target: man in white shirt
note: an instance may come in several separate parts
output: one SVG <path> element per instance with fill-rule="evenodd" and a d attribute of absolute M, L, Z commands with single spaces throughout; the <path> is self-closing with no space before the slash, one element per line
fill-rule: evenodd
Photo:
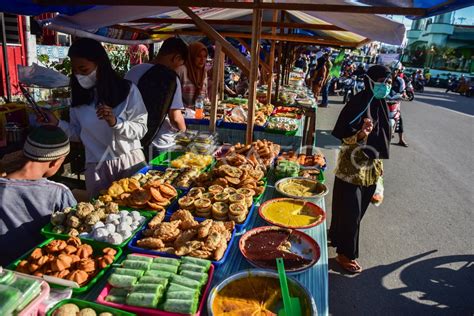
<path fill-rule="evenodd" d="M 184 117 L 182 113 L 184 109 L 182 98 L 181 85 L 175 69 L 182 65 L 187 57 L 187 46 L 181 39 L 175 38 L 171 38 L 164 41 L 157 57 L 153 60 L 151 64 L 141 64 L 134 67 L 124 77 L 137 85 L 141 93 L 149 114 L 147 123 L 148 127 L 148 132 L 141 141 L 144 146 L 152 145 L 153 150 L 153 157 L 158 152 L 169 148 L 175 145 L 175 135 L 180 131 L 185 131 L 186 127 Z"/>

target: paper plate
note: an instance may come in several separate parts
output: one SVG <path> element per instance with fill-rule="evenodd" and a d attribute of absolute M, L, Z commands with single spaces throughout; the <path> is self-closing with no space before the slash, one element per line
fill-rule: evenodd
<path fill-rule="evenodd" d="M 314 266 L 318 261 L 320 257 L 320 248 L 317 242 L 311 237 L 305 233 L 300 231 L 273 226 L 264 226 L 255 228 L 245 233 L 241 238 L 239 244 L 240 251 L 246 260 L 253 266 L 257 268 L 272 270 L 277 270 L 275 259 L 267 259 L 257 260 L 249 258 L 248 252 L 245 248 L 248 239 L 252 236 L 259 234 L 264 234 L 267 232 L 279 231 L 289 233 L 288 241 L 291 243 L 290 252 L 299 255 L 310 262 L 303 263 L 299 266 L 290 267 L 285 258 L 285 269 L 287 273 L 294 274 L 303 272 Z"/>
<path fill-rule="evenodd" d="M 275 198 L 267 201 L 260 206 L 259 210 L 259 214 L 266 222 L 280 227 L 298 229 L 305 229 L 314 227 L 322 223 L 326 217 L 325 211 L 314 203 L 299 199 L 287 198 Z"/>

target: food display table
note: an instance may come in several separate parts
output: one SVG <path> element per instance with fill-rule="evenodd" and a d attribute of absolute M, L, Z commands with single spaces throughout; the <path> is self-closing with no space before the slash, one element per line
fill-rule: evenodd
<path fill-rule="evenodd" d="M 320 247 L 321 252 L 321 256 L 317 264 L 308 270 L 299 274 L 289 276 L 294 278 L 302 283 L 312 295 L 316 303 L 319 315 L 328 315 L 328 259 L 327 248 L 326 221 L 313 228 L 304 230 L 303 231 L 316 240 Z M 240 238 L 242 234 L 236 237 L 230 253 L 225 264 L 215 270 L 213 285 L 217 284 L 227 277 L 242 270 L 253 268 L 245 259 L 242 255 L 238 246 Z M 256 227 L 269 225 L 259 217 L 258 212 L 254 212 L 249 229 Z M 272 185 L 268 185 L 262 201 L 263 202 L 276 197 L 276 191 Z M 318 204 L 321 208 L 325 209 L 325 202 L 323 197 Z"/>
<path fill-rule="evenodd" d="M 328 315 L 328 257 L 327 250 L 326 221 L 313 228 L 304 230 L 303 231 L 316 240 L 320 247 L 321 255 L 318 263 L 308 270 L 299 274 L 289 276 L 294 278 L 304 285 L 312 295 L 316 303 L 319 315 Z M 224 264 L 223 264 L 215 270 L 212 286 L 216 285 L 229 276 L 240 271 L 253 268 L 245 259 L 242 255 L 239 249 L 239 242 L 240 238 L 245 231 L 237 234 L 232 247 L 232 248 Z M 91 291 L 83 295 L 74 296 L 78 298 L 90 301 L 95 301 L 105 285 L 108 275 L 99 282 L 94 287 Z M 274 181 L 270 179 L 270 181 L 262 198 L 261 203 L 271 199 L 277 197 L 277 193 L 273 185 Z M 269 225 L 259 217 L 258 212 L 254 212 L 250 222 L 251 223 L 247 230 L 257 227 Z M 325 202 L 323 197 L 318 204 L 321 208 L 325 209 Z M 129 252 L 125 247 L 124 252 L 125 254 Z"/>

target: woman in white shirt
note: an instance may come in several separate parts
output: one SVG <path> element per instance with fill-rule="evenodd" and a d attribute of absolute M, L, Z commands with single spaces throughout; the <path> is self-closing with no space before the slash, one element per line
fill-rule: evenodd
<path fill-rule="evenodd" d="M 114 181 L 121 178 L 130 176 L 145 165 L 145 158 L 141 147 L 140 140 L 145 134 L 147 130 L 147 112 L 140 93 L 137 87 L 129 81 L 119 77 L 113 69 L 105 50 L 99 42 L 86 38 L 81 38 L 74 42 L 67 53 L 71 60 L 73 74 L 71 81 L 72 102 L 70 112 L 70 122 L 58 121 L 50 112 L 46 112 L 48 120 L 48 124 L 57 125 L 65 131 L 72 141 L 82 141 L 85 148 L 86 160 L 85 178 L 87 191 L 91 198 L 97 196 L 101 190 L 106 189 Z"/>

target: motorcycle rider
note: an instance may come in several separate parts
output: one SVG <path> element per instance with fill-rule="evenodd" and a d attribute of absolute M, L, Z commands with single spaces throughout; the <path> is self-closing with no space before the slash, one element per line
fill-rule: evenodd
<path fill-rule="evenodd" d="M 366 73 L 365 69 L 365 65 L 364 63 L 360 63 L 357 67 L 355 71 L 352 74 L 352 75 L 357 77 L 363 79 Z"/>
<path fill-rule="evenodd" d="M 405 82 L 400 75 L 402 68 L 402 63 L 399 61 L 395 61 L 391 64 L 390 68 L 392 72 L 392 87 L 390 92 L 387 97 L 387 101 L 391 101 L 391 100 L 400 102 L 402 94 L 404 93 L 406 87 Z M 398 133 L 399 139 L 398 145 L 405 147 L 408 147 L 408 145 L 404 138 L 403 122 L 401 112 L 399 107 L 398 110 L 400 112 L 398 121 L 396 122 L 395 133 Z"/>
<path fill-rule="evenodd" d="M 418 69 L 415 75 L 414 86 L 417 91 L 422 92 L 424 91 L 425 79 L 425 78 L 421 69 Z"/>

